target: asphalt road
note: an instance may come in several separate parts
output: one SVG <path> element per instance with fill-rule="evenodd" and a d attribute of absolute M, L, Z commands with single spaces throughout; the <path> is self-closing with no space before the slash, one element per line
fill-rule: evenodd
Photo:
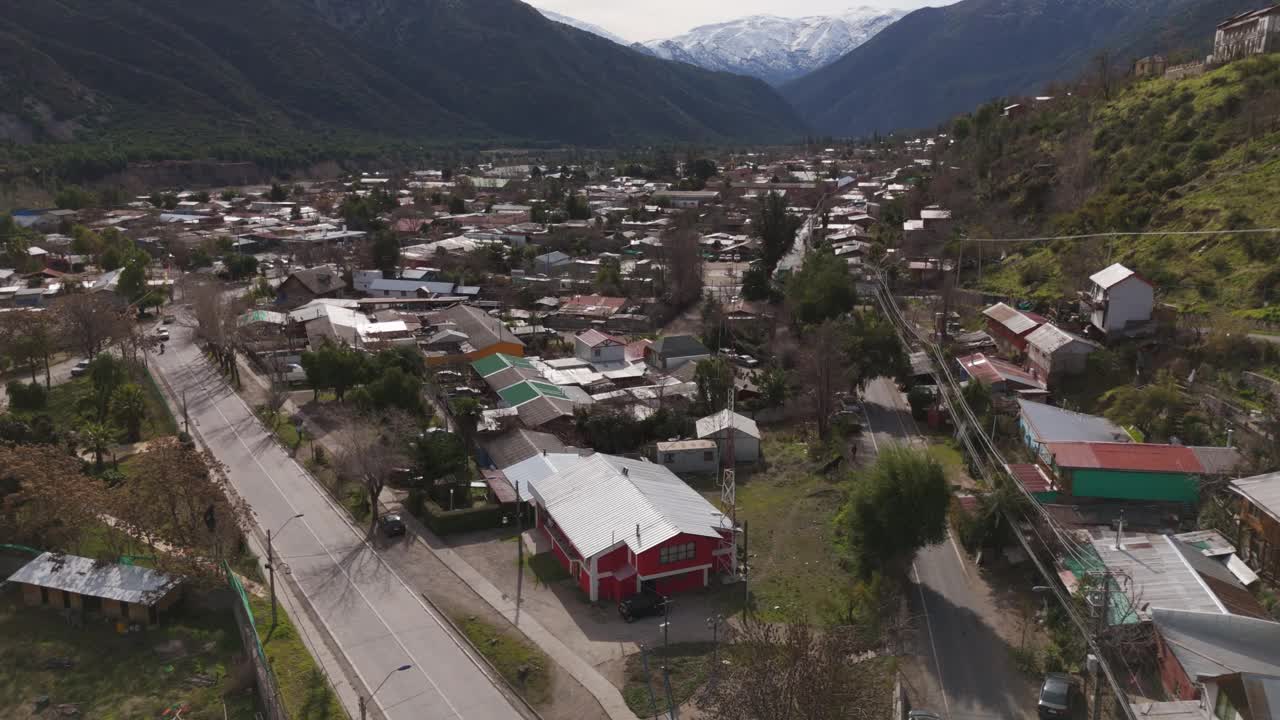
<path fill-rule="evenodd" d="M 260 529 L 273 531 L 278 573 L 287 571 L 366 690 L 380 686 L 370 706 L 371 718 L 381 713 L 394 720 L 483 720 L 523 717 L 441 618 L 404 583 L 345 516 L 282 449 L 271 440 L 243 401 L 225 385 L 191 341 L 191 329 L 174 325 L 167 353 L 153 356 L 153 364 L 178 398 L 185 392 L 193 430 L 226 467 L 233 487 L 250 507 Z M 402 665 L 412 665 L 408 671 L 395 671 Z"/>
<path fill-rule="evenodd" d="M 950 535 L 944 543 L 920 550 L 913 563 L 913 596 L 909 598 L 913 614 L 917 617 L 916 650 L 926 670 L 924 681 L 909 689 L 912 708 L 932 710 L 951 720 L 1004 720 L 1036 717 L 1034 691 L 1026 677 L 1013 666 L 1009 647 L 991 625 L 991 620 L 1004 612 L 995 606 L 985 582 L 970 561 L 964 559 Z M 892 380 L 880 377 L 869 384 L 864 396 L 867 427 L 862 452 L 875 452 L 891 444 L 924 444 L 906 402 Z"/>

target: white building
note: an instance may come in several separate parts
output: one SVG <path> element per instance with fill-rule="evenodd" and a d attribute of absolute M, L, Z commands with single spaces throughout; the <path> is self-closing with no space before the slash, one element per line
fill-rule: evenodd
<path fill-rule="evenodd" d="M 1152 284 L 1133 271 L 1117 263 L 1089 277 L 1092 284 L 1084 303 L 1089 313 L 1091 324 L 1108 336 L 1121 335 L 1146 327 L 1152 319 L 1154 304 L 1154 288 Z"/>
<path fill-rule="evenodd" d="M 676 473 L 715 473 L 719 465 L 719 450 L 715 440 L 682 440 L 656 443 L 656 462 Z"/>
<path fill-rule="evenodd" d="M 734 444 L 734 458 L 736 462 L 755 463 L 761 458 L 760 444 L 761 436 L 759 428 L 754 420 L 725 409 L 716 414 L 699 419 L 696 423 L 696 433 L 699 440 L 714 440 L 723 456 L 731 432 Z"/>
<path fill-rule="evenodd" d="M 578 359 L 591 363 L 625 363 L 625 351 L 626 343 L 619 339 L 591 327 L 574 337 L 575 355 Z"/>

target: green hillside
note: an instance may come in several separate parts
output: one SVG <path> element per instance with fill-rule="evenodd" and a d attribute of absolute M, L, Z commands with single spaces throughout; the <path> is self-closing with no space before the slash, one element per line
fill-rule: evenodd
<path fill-rule="evenodd" d="M 302 157 L 399 142 L 410 147 L 461 143 L 532 142 L 586 145 L 640 144 L 657 141 L 714 142 L 779 140 L 803 134 L 803 123 L 779 95 L 761 81 L 660 60 L 550 20 L 517 0 L 225 0 L 212 3 L 165 0 L 65 0 L 11 4 L 0 18 L 0 163 L 51 167 L 62 176 L 116 169 L 126 160 L 215 156 L 236 160 L 285 155 Z"/>
<path fill-rule="evenodd" d="M 1280 227 L 1280 56 L 1273 55 L 1237 62 L 1197 78 L 1175 81 L 1160 79 L 1139 81 L 1117 92 L 1110 101 L 1097 97 L 1062 97 L 1018 119 L 1001 118 L 995 103 L 956 121 L 951 160 L 963 169 L 951 201 L 961 207 L 971 202 L 969 237 L 1016 237 L 1097 233 L 1223 230 Z M 1060 241 L 1001 247 L 1011 253 L 998 267 L 986 267 L 981 285 L 991 290 L 1045 301 L 1083 287 L 1083 279 L 1108 260 L 1123 262 L 1155 282 L 1163 299 L 1189 311 L 1205 312 L 1224 307 L 1240 314 L 1280 319 L 1280 234 L 1232 234 L 1216 236 L 1150 236 L 1088 241 Z"/>

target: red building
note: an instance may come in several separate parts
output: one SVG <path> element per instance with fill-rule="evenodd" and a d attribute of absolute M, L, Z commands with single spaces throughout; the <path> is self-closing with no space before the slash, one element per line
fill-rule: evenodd
<path fill-rule="evenodd" d="M 1027 336 L 1046 322 L 1044 318 L 1036 314 L 1017 310 L 1003 303 L 997 303 L 982 312 L 986 318 L 988 333 L 996 343 L 1001 352 L 1010 355 L 1020 355 L 1026 352 L 1027 344 Z"/>
<path fill-rule="evenodd" d="M 620 600 L 647 588 L 666 594 L 708 586 L 712 574 L 732 571 L 736 556 L 735 536 L 726 519 L 715 507 L 666 468 L 650 462 L 600 454 L 566 462 L 559 458 L 555 471 L 540 477 L 529 477 L 527 484 L 535 509 L 537 526 L 551 542 L 553 553 L 592 601 L 600 599 Z"/>

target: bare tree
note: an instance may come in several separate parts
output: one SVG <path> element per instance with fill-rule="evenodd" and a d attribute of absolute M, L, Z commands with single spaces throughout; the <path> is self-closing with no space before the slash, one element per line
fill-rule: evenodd
<path fill-rule="evenodd" d="M 43 366 L 47 388 L 51 385 L 50 357 L 57 348 L 60 340 L 56 319 L 51 313 L 38 310 L 21 310 L 0 314 L 0 353 L 4 353 L 18 362 L 26 362 L 30 370 L 32 382 L 36 382 L 38 369 Z"/>
<path fill-rule="evenodd" d="M 663 269 L 665 290 L 670 302 L 678 308 L 683 308 L 698 300 L 701 296 L 703 283 L 703 262 L 700 245 L 700 236 L 694 229 L 678 229 L 662 235 Z"/>
<path fill-rule="evenodd" d="M 365 491 L 370 508 L 371 527 L 376 523 L 379 513 L 379 498 L 382 490 L 398 470 L 409 465 L 412 460 L 406 443 L 414 431 L 411 419 L 401 413 L 393 412 L 381 414 L 367 414 L 353 413 L 344 418 L 339 435 L 338 450 L 335 459 L 335 467 L 341 477 L 360 483 Z"/>
<path fill-rule="evenodd" d="M 852 630 L 838 627 L 820 633 L 804 622 L 781 624 L 748 621 L 733 633 L 733 643 L 726 650 L 735 659 L 730 663 L 713 669 L 716 675 L 696 697 L 697 708 L 720 720 L 844 720 L 883 717 L 889 701 L 890 689 L 882 679 L 864 673 L 851 661 L 854 655 L 869 648 Z"/>
<path fill-rule="evenodd" d="M 838 393 L 847 389 L 847 366 L 845 357 L 841 349 L 845 346 L 844 327 L 839 321 L 829 320 L 809 331 L 800 365 L 805 383 L 813 392 L 813 407 L 820 437 L 826 438 L 835 406 L 835 400 Z"/>
<path fill-rule="evenodd" d="M 222 284 L 210 279 L 198 279 L 190 282 L 185 291 L 193 310 L 197 337 L 203 340 L 223 371 L 231 374 L 234 381 L 238 384 L 239 378 L 236 356 L 239 345 L 238 318 L 245 306 L 245 300 L 227 292 Z"/>
<path fill-rule="evenodd" d="M 61 298 L 54 306 L 63 337 L 69 346 L 86 357 L 91 357 L 119 338 L 128 334 L 132 326 L 126 307 L 109 293 L 76 293 Z"/>

